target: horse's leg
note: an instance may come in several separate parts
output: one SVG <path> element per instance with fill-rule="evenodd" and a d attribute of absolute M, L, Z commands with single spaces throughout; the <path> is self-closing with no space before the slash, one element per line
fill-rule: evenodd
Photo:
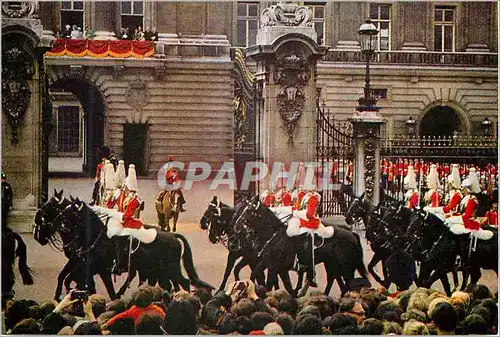
<path fill-rule="evenodd" d="M 369 263 L 367 267 L 367 268 L 369 272 L 372 276 L 380 285 L 385 286 L 385 283 L 379 276 L 375 271 L 374 268 L 381 259 L 382 258 L 378 255 L 380 254 L 375 253 Z"/>
<path fill-rule="evenodd" d="M 471 280 L 471 284 L 477 284 L 481 277 L 481 272 L 480 268 L 471 268 L 470 272 Z"/>
<path fill-rule="evenodd" d="M 118 298 L 115 292 L 111 276 L 111 273 L 107 271 L 103 271 L 99 273 L 99 274 L 104 284 L 109 296 L 111 300 L 117 299 Z"/>
<path fill-rule="evenodd" d="M 452 274 L 454 285 L 454 290 L 453 288 L 454 292 L 459 286 L 458 271 L 454 269 L 452 272 Z"/>
<path fill-rule="evenodd" d="M 124 294 L 128 288 L 135 277 L 136 273 L 136 270 L 131 266 L 129 273 L 126 280 L 120 288 L 116 296 L 119 298 L 124 295 Z"/>
<path fill-rule="evenodd" d="M 58 281 L 55 293 L 54 298 L 56 301 L 60 301 L 60 295 L 61 297 L 63 283 L 67 277 L 67 276 L 72 274 L 71 272 L 73 269 L 75 264 L 73 260 L 69 259 L 61 271 L 58 276 Z"/>
<path fill-rule="evenodd" d="M 271 289 L 279 290 L 279 282 L 278 275 L 273 270 L 269 270 L 268 279 L 269 277 L 270 281 Z"/>
<path fill-rule="evenodd" d="M 239 281 L 240 279 L 239 275 L 242 268 L 243 268 L 248 265 L 247 259 L 246 259 L 243 257 L 234 267 L 233 273 L 234 275 L 235 281 Z"/>
<path fill-rule="evenodd" d="M 324 262 L 324 266 L 327 274 L 327 285 L 326 285 L 324 293 L 328 296 L 330 292 L 336 278 L 333 272 L 333 266 L 329 264 L 325 263 Z M 339 285 L 340 287 L 340 283 L 339 281 Z"/>
<path fill-rule="evenodd" d="M 170 224 L 171 215 L 170 212 L 169 213 L 165 213 L 165 217 L 166 231 L 169 232 L 171 231 Z"/>
<path fill-rule="evenodd" d="M 443 289 L 447 295 L 447 296 L 451 296 L 452 292 L 451 291 L 451 287 L 448 279 L 448 275 L 446 273 L 444 276 L 440 277 L 441 282 L 443 286 Z"/>
<path fill-rule="evenodd" d="M 295 293 L 299 293 L 301 289 L 303 284 L 304 272 L 302 269 L 299 269 L 297 272 L 298 278 L 295 290 L 297 292 Z"/>
<path fill-rule="evenodd" d="M 190 291 L 190 280 L 185 278 L 182 273 L 180 259 L 177 261 L 169 264 L 167 267 L 172 278 L 172 280 L 174 284 L 174 289 L 176 285 L 176 281 L 178 283 L 177 288 L 179 284 L 184 290 L 189 291 Z"/>
<path fill-rule="evenodd" d="M 229 251 L 228 258 L 227 256 L 226 268 L 224 274 L 223 280 L 218 290 L 219 291 L 224 290 L 225 287 L 230 274 L 236 261 L 239 257 L 235 252 Z"/>
<path fill-rule="evenodd" d="M 165 229 L 165 224 L 166 226 L 165 219 L 165 214 L 163 213 L 161 213 L 157 211 L 158 221 L 159 226 L 163 229 Z"/>
<path fill-rule="evenodd" d="M 179 213 L 177 212 L 175 212 L 173 216 L 173 232 L 176 232 L 176 226 L 178 221 Z"/>
<path fill-rule="evenodd" d="M 384 279 L 383 281 L 385 285 L 383 286 L 388 289 L 393 281 L 390 280 L 389 273 L 388 269 L 384 260 L 382 260 L 382 269 L 384 277 Z"/>
<path fill-rule="evenodd" d="M 292 285 L 288 271 L 289 270 L 287 270 L 282 269 L 278 271 L 278 275 L 279 275 L 287 291 L 291 296 L 296 297 L 297 295 Z"/>
<path fill-rule="evenodd" d="M 262 261 L 259 261 L 253 270 L 251 274 L 251 278 L 254 278 L 257 282 L 258 285 L 262 285 L 265 286 L 266 284 L 265 279 L 265 275 L 264 273 L 265 267 Z"/>

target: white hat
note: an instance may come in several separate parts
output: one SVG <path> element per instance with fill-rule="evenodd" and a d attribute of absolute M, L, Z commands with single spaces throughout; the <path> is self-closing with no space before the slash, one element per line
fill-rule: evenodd
<path fill-rule="evenodd" d="M 461 180 L 459 170 L 459 165 L 457 164 L 452 164 L 452 169 L 451 174 L 447 177 L 448 182 L 453 188 L 458 189 L 461 187 Z"/>
<path fill-rule="evenodd" d="M 119 160 L 117 168 L 115 175 L 115 181 L 116 187 L 121 188 L 126 178 L 126 174 L 124 162 L 123 160 Z"/>
<path fill-rule="evenodd" d="M 434 164 L 432 164 L 430 168 L 430 171 L 428 176 L 427 177 L 427 187 L 430 189 L 438 189 L 440 184 L 439 178 L 439 174 L 438 174 L 436 165 Z"/>
<path fill-rule="evenodd" d="M 417 187 L 416 176 L 413 166 L 409 165 L 411 166 L 408 166 L 408 170 L 407 174 L 404 179 L 404 183 L 405 187 L 407 190 L 412 189 L 416 189 Z"/>
<path fill-rule="evenodd" d="M 138 186 L 136 173 L 135 166 L 134 164 L 130 164 L 129 167 L 128 176 L 125 180 L 125 184 L 128 189 L 132 191 L 138 191 Z"/>
<path fill-rule="evenodd" d="M 105 164 L 104 185 L 105 189 L 114 189 L 115 187 L 115 183 L 114 179 L 115 173 L 113 164 L 108 161 L 106 161 L 107 163 Z"/>
<path fill-rule="evenodd" d="M 473 193 L 480 193 L 481 191 L 481 190 L 478 177 L 475 168 L 470 168 L 469 170 L 469 174 L 468 179 L 470 180 L 471 184 L 470 189 L 472 192 Z"/>

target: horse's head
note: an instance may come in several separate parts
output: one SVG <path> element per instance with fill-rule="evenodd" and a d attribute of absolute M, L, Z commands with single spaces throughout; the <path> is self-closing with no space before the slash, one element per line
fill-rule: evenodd
<path fill-rule="evenodd" d="M 278 218 L 274 214 L 266 205 L 261 202 L 258 195 L 257 195 L 248 200 L 244 200 L 244 206 L 242 206 L 242 211 L 235 213 L 233 220 L 234 220 L 234 224 L 235 232 L 239 233 L 248 228 L 257 231 L 262 228 L 272 228 L 277 226 L 281 227 L 282 225 Z"/>
<path fill-rule="evenodd" d="M 83 219 L 83 212 L 84 204 L 78 198 L 74 199 L 71 196 L 71 203 L 60 212 L 53 221 L 53 229 L 58 232 L 64 245 L 63 247 L 65 251 L 71 253 L 76 251 L 81 245 L 81 235 L 80 230 Z"/>
<path fill-rule="evenodd" d="M 54 188 L 54 195 L 44 204 L 37 211 L 35 215 L 34 222 L 35 222 L 34 235 L 35 240 L 42 245 L 48 244 L 50 238 L 55 234 L 56 230 L 53 225 L 53 221 L 60 212 L 71 203 L 70 201 L 63 196 L 63 190 L 57 192 Z"/>
<path fill-rule="evenodd" d="M 363 218 L 368 211 L 368 203 L 365 199 L 364 197 L 364 193 L 359 197 L 355 197 L 349 206 L 348 210 L 346 214 L 346 223 L 351 226 L 352 226 L 355 221 L 359 221 L 359 219 Z"/>
<path fill-rule="evenodd" d="M 215 195 L 212 200 L 209 204 L 204 214 L 200 220 L 200 226 L 202 230 L 209 230 L 209 239 L 213 244 L 217 243 L 219 237 L 225 234 L 228 228 L 228 219 L 223 219 L 222 205 Z"/>

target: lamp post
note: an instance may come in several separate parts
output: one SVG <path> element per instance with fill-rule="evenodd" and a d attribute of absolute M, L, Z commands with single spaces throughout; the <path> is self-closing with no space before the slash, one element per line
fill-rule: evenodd
<path fill-rule="evenodd" d="M 362 112 L 365 111 L 377 111 L 376 100 L 373 96 L 371 92 L 370 85 L 370 68 L 369 70 L 370 61 L 376 49 L 376 44 L 377 40 L 376 37 L 378 33 L 376 26 L 372 23 L 370 19 L 367 19 L 366 22 L 361 25 L 358 31 L 360 38 L 360 45 L 362 53 L 365 55 L 366 59 L 365 88 L 364 86 L 364 97 L 362 97 L 357 101 L 359 102 L 358 111 Z"/>
<path fill-rule="evenodd" d="M 413 136 L 415 135 L 416 127 L 416 122 L 410 115 L 409 119 L 407 119 L 405 123 L 406 125 L 407 133 L 409 136 Z"/>
<path fill-rule="evenodd" d="M 486 116 L 485 118 L 481 123 L 481 124 L 483 131 L 483 135 L 487 137 L 491 136 L 492 134 L 492 123 Z"/>

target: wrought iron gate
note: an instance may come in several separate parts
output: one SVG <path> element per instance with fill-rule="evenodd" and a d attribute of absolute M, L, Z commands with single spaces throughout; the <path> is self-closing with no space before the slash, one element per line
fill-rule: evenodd
<path fill-rule="evenodd" d="M 241 198 L 258 193 L 258 184 L 252 182 L 247 190 L 240 190 L 241 183 L 245 168 L 246 162 L 257 160 L 257 152 L 259 132 L 258 131 L 258 123 L 260 111 L 262 92 L 261 87 L 257 82 L 254 75 L 246 66 L 244 53 L 242 49 L 235 48 L 231 50 L 231 57 L 234 63 L 233 75 L 234 77 L 234 116 L 233 133 L 234 163 L 237 188 L 234 195 L 234 203 L 236 204 Z"/>
<path fill-rule="evenodd" d="M 323 217 L 345 215 L 349 205 L 353 197 L 354 163 L 355 148 L 354 147 L 354 140 L 352 136 L 352 125 L 347 121 L 341 121 L 335 120 L 334 116 L 329 110 L 325 109 L 325 104 L 320 102 L 321 89 L 317 89 L 317 96 L 316 103 L 317 107 L 316 136 L 316 160 L 319 164 L 319 171 L 316 179 L 330 182 L 329 188 L 322 186 L 321 182 L 317 180 L 317 185 L 322 187 L 320 193 L 322 196 L 318 214 Z"/>

